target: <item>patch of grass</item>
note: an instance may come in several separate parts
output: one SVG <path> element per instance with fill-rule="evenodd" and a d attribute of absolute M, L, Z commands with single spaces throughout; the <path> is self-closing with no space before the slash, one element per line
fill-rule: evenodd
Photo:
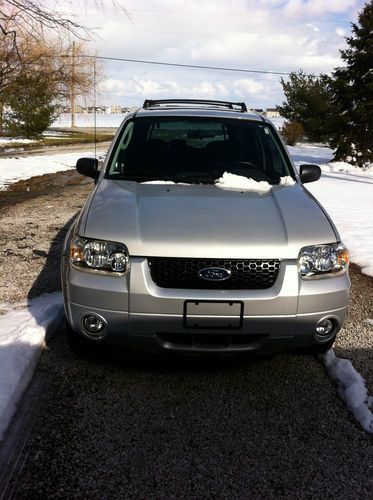
<path fill-rule="evenodd" d="M 40 143 L 41 144 L 48 146 L 64 145 L 84 143 L 91 142 L 93 143 L 95 139 L 94 134 L 88 133 L 75 133 L 71 134 L 66 134 L 66 136 L 56 137 L 46 137 L 41 140 Z M 96 141 L 99 142 L 111 141 L 115 133 L 96 133 Z"/>
<path fill-rule="evenodd" d="M 94 133 L 70 132 L 63 135 L 54 137 L 46 137 L 36 138 L 35 142 L 27 143 L 18 142 L 6 143 L 0 145 L 0 152 L 4 152 L 16 149 L 27 150 L 31 150 L 36 148 L 56 146 L 72 145 L 76 144 L 93 143 L 95 139 Z M 111 141 L 115 133 L 106 132 L 104 133 L 96 133 L 96 142 L 102 142 Z"/>

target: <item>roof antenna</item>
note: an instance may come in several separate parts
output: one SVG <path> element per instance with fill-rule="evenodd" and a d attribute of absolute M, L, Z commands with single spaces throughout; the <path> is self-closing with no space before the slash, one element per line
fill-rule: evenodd
<path fill-rule="evenodd" d="M 96 58 L 94 58 L 93 63 L 93 76 L 94 92 L 93 96 L 94 104 L 94 156 L 96 160 L 97 158 L 97 134 L 96 130 L 97 126 L 96 111 Z"/>

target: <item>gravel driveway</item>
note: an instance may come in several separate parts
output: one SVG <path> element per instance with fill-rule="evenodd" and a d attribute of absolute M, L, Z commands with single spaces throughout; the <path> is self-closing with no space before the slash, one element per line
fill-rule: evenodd
<path fill-rule="evenodd" d="M 62 331 L 50 341 L 42 356 L 36 377 L 44 380 L 44 388 L 35 405 L 36 418 L 29 422 L 31 431 L 25 442 L 4 498 L 314 498 L 373 499 L 373 439 L 359 427 L 337 394 L 335 385 L 326 372 L 320 358 L 292 353 L 277 355 L 271 358 L 225 357 L 220 358 L 165 356 L 127 353 L 121 349 L 107 349 L 99 355 L 83 358 L 72 351 Z M 9 193 L 0 193 L 0 301 L 14 302 L 59 288 L 59 252 L 68 223 L 83 204 L 92 184 L 70 172 L 20 183 Z M 369 390 L 373 394 L 373 327 L 364 322 L 373 312 L 372 281 L 352 265 L 351 278 L 353 283 L 349 317 L 336 345 L 337 355 L 351 359 L 354 365 L 366 379 Z"/>

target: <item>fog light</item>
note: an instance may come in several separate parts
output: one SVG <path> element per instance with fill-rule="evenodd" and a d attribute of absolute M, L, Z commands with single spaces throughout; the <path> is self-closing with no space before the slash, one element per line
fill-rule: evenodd
<path fill-rule="evenodd" d="M 316 330 L 317 334 L 321 336 L 325 336 L 329 334 L 330 334 L 334 327 L 334 323 L 333 320 L 329 319 L 323 319 L 317 323 Z"/>
<path fill-rule="evenodd" d="M 102 319 L 98 318 L 100 317 L 93 315 L 88 315 L 84 317 L 83 321 L 83 325 L 86 330 L 91 333 L 98 333 L 102 331 L 105 325 Z"/>

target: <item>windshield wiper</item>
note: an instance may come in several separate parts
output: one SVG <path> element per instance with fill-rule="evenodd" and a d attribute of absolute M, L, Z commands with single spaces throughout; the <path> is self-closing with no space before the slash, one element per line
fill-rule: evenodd
<path fill-rule="evenodd" d="M 212 171 L 196 172 L 184 172 L 176 173 L 170 176 L 170 180 L 173 180 L 177 182 L 183 181 L 195 183 L 214 183 L 215 180 L 221 176 L 221 170 L 210 170 Z"/>
<path fill-rule="evenodd" d="M 168 181 L 172 180 L 169 176 L 159 175 L 153 175 L 138 173 L 129 174 L 127 173 L 120 173 L 122 174 L 114 175 L 113 174 L 109 177 L 112 179 L 119 180 L 126 180 L 138 182 L 143 182 L 155 180 L 161 180 Z"/>
<path fill-rule="evenodd" d="M 120 180 L 125 180 L 138 182 L 155 181 L 171 181 L 176 183 L 180 182 L 193 183 L 204 183 L 202 184 L 210 183 L 214 183 L 216 179 L 221 176 L 221 171 L 213 171 L 201 172 L 183 172 L 170 174 L 166 175 L 161 173 L 157 174 L 133 173 L 115 173 L 110 176 L 111 179 Z"/>

